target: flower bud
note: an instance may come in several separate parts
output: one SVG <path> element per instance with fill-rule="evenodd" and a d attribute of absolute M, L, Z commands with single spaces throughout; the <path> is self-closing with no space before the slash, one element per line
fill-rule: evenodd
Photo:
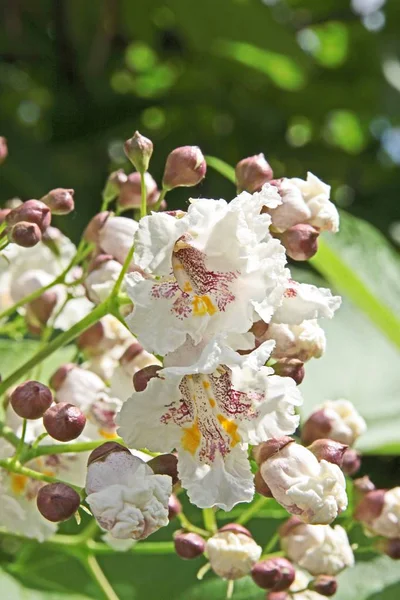
<path fill-rule="evenodd" d="M 314 455 L 319 461 L 324 460 L 341 467 L 343 462 L 343 458 L 344 454 L 348 447 L 346 445 L 327 439 L 318 439 L 311 444 L 308 448 Z"/>
<path fill-rule="evenodd" d="M 316 320 L 306 320 L 296 325 L 291 325 L 284 323 L 277 323 L 271 322 L 263 335 L 261 336 L 256 335 L 257 341 L 261 343 L 268 340 L 275 340 L 275 346 L 271 356 L 275 359 L 291 358 L 305 362 L 313 358 L 320 358 L 323 354 L 325 350 L 326 344 L 325 334 L 323 330 L 318 324 Z"/>
<path fill-rule="evenodd" d="M 289 179 L 283 178 L 278 180 L 272 180 L 270 183 L 276 187 L 282 201 L 280 205 L 273 209 L 264 209 L 271 215 L 272 221 L 272 225 L 275 231 L 279 232 L 283 232 L 292 227 L 298 224 L 307 222 L 311 216 L 311 211 L 304 200 L 301 192 L 295 184 Z"/>
<path fill-rule="evenodd" d="M 84 415 L 78 407 L 67 403 L 59 403 L 50 407 L 43 415 L 43 424 L 48 434 L 56 440 L 64 442 L 70 441 L 77 438 L 82 432 L 86 423 L 86 419 Z"/>
<path fill-rule="evenodd" d="M 139 173 L 142 173 L 148 170 L 149 163 L 153 152 L 153 144 L 151 140 L 143 136 L 137 131 L 136 131 L 133 136 L 124 143 L 125 154 Z"/>
<path fill-rule="evenodd" d="M 287 254 L 289 257 L 296 261 L 303 261 L 308 260 L 315 255 L 318 249 L 318 242 L 319 232 L 313 227 L 310 225 L 301 223 L 291 227 L 284 232 L 280 238 L 281 243 L 285 246 Z"/>
<path fill-rule="evenodd" d="M 276 374 L 282 377 L 289 377 L 293 379 L 296 383 L 296 385 L 300 385 L 304 378 L 305 374 L 304 363 L 297 359 L 283 358 L 274 363 L 272 368 L 273 368 Z"/>
<path fill-rule="evenodd" d="M 133 172 L 128 176 L 126 181 L 120 187 L 118 200 L 118 204 L 122 209 L 137 208 L 141 206 L 141 178 L 139 172 Z M 152 176 L 147 171 L 144 175 L 144 179 L 146 190 L 147 205 L 150 206 L 157 201 L 159 194 L 157 185 Z"/>
<path fill-rule="evenodd" d="M 360 470 L 361 464 L 361 457 L 360 453 L 355 450 L 351 448 L 347 448 L 344 453 L 341 467 L 346 476 L 352 476 Z"/>
<path fill-rule="evenodd" d="M 388 490 L 379 489 L 366 493 L 357 506 L 354 514 L 354 518 L 364 523 L 372 533 L 392 539 L 396 538 L 400 538 L 400 487 L 396 487 Z"/>
<path fill-rule="evenodd" d="M 22 222 L 17 223 L 9 229 L 8 236 L 10 241 L 20 246 L 25 248 L 29 248 L 34 246 L 41 241 L 42 235 L 40 229 L 38 225 L 34 223 L 30 223 L 25 221 L 20 221 Z"/>
<path fill-rule="evenodd" d="M 206 544 L 203 538 L 197 534 L 193 533 L 186 533 L 182 532 L 177 534 L 174 538 L 174 544 L 177 555 L 181 558 L 185 560 L 191 560 L 201 556 L 204 552 Z"/>
<path fill-rule="evenodd" d="M 48 321 L 52 314 L 54 309 L 57 305 L 58 299 L 57 293 L 52 290 L 47 290 L 39 297 L 30 302 L 27 306 L 27 312 L 28 316 L 33 316 L 40 324 L 45 325 Z"/>
<path fill-rule="evenodd" d="M 195 146 L 183 146 L 175 149 L 169 154 L 166 161 L 162 184 L 164 189 L 170 190 L 177 187 L 189 187 L 197 185 L 206 175 L 207 165 L 204 157 L 199 147 Z"/>
<path fill-rule="evenodd" d="M 104 338 L 104 326 L 102 322 L 98 321 L 81 334 L 77 339 L 77 344 L 80 350 L 95 349 L 101 342 Z"/>
<path fill-rule="evenodd" d="M 219 528 L 218 532 L 224 532 L 229 531 L 238 534 L 242 534 L 252 538 L 252 536 L 249 530 L 243 526 L 237 523 L 229 523 L 220 528 Z"/>
<path fill-rule="evenodd" d="M 172 480 L 172 484 L 175 485 L 179 481 L 178 472 L 178 461 L 176 455 L 169 453 L 171 454 L 161 454 L 151 459 L 147 463 L 151 468 L 155 474 L 166 475 L 170 476 Z"/>
<path fill-rule="evenodd" d="M 87 242 L 93 243 L 97 245 L 99 244 L 99 238 L 100 232 L 107 220 L 111 216 L 111 212 L 107 211 L 103 211 L 103 212 L 96 214 L 89 222 L 84 232 L 83 237 Z"/>
<path fill-rule="evenodd" d="M 1 136 L 0 137 L 0 165 L 5 161 L 8 155 L 8 150 L 7 141 L 5 137 Z"/>
<path fill-rule="evenodd" d="M 49 207 L 53 215 L 58 215 L 62 216 L 68 214 L 74 210 L 75 206 L 73 197 L 75 193 L 73 189 L 56 188 L 52 190 L 47 194 L 41 198 L 41 201 Z"/>
<path fill-rule="evenodd" d="M 304 424 L 302 428 L 302 441 L 307 445 L 320 438 L 328 438 L 351 446 L 366 429 L 366 424 L 364 420 L 361 416 L 355 409 L 352 403 L 346 400 L 337 400 L 335 401 L 327 401 L 317 407 Z"/>
<path fill-rule="evenodd" d="M 113 453 L 118 452 L 124 452 L 130 455 L 131 454 L 128 448 L 117 442 L 110 441 L 103 444 L 94 449 L 90 454 L 88 458 L 87 466 L 89 467 L 92 463 L 99 461 L 105 461 L 108 456 Z"/>
<path fill-rule="evenodd" d="M 132 219 L 119 216 L 112 216 L 106 220 L 99 232 L 98 242 L 100 247 L 106 254 L 110 254 L 118 261 L 123 264 L 133 244 L 135 234 L 138 228 L 138 223 Z"/>
<path fill-rule="evenodd" d="M 6 218 L 7 225 L 11 227 L 17 223 L 24 222 L 33 223 L 37 225 L 42 233 L 47 229 L 51 222 L 51 213 L 49 207 L 41 201 L 35 200 L 27 200 L 9 213 Z"/>
<path fill-rule="evenodd" d="M 158 377 L 157 373 L 162 367 L 155 365 L 150 365 L 136 372 L 133 377 L 133 384 L 136 392 L 141 392 L 145 390 L 147 386 L 149 381 L 154 377 Z"/>
<path fill-rule="evenodd" d="M 378 544 L 378 548 L 384 553 L 391 558 L 395 560 L 400 560 L 400 538 L 395 538 L 389 539 L 380 540 Z"/>
<path fill-rule="evenodd" d="M 216 574 L 223 578 L 230 580 L 236 580 L 250 573 L 253 566 L 261 556 L 262 549 L 252 538 L 245 534 L 231 531 L 222 531 L 217 533 L 207 540 L 206 545 L 206 551 L 211 567 Z"/>
<path fill-rule="evenodd" d="M 89 266 L 87 276 L 84 285 L 88 297 L 93 303 L 97 304 L 108 297 L 119 276 L 122 268 L 121 264 L 106 254 L 103 254 L 96 257 Z"/>
<path fill-rule="evenodd" d="M 288 589 L 295 579 L 295 570 L 292 564 L 285 558 L 278 557 L 261 561 L 255 564 L 252 569 L 251 574 L 252 577 L 257 586 L 263 589 L 270 589 L 274 591 L 282 591 Z"/>
<path fill-rule="evenodd" d="M 76 367 L 76 365 L 72 363 L 68 363 L 59 367 L 55 373 L 51 377 L 49 382 L 52 389 L 58 391 L 66 380 L 67 375 L 70 371 Z"/>
<path fill-rule="evenodd" d="M 368 475 L 366 475 L 362 477 L 357 479 L 353 482 L 354 489 L 356 493 L 360 498 L 362 497 L 369 492 L 375 490 L 376 488 L 372 481 L 370 479 Z"/>
<path fill-rule="evenodd" d="M 67 520 L 78 510 L 80 503 L 80 497 L 78 493 L 69 486 L 63 483 L 53 483 L 44 486 L 39 490 L 37 498 L 37 506 L 40 513 L 48 520 L 52 522 L 59 522 Z"/>
<path fill-rule="evenodd" d="M 106 182 L 105 186 L 103 190 L 103 196 L 104 200 L 107 204 L 111 202 L 119 195 L 122 184 L 123 184 L 127 181 L 128 177 L 122 169 L 119 170 L 112 172 L 109 176 Z"/>
<path fill-rule="evenodd" d="M 254 479 L 255 491 L 259 494 L 263 496 L 268 498 L 272 498 L 273 497 L 271 491 L 263 479 L 261 475 L 260 471 L 257 471 L 254 477 Z"/>
<path fill-rule="evenodd" d="M 11 404 L 16 414 L 23 418 L 35 420 L 41 418 L 47 409 L 49 408 L 53 401 L 53 397 L 49 388 L 37 381 L 30 380 L 21 384 L 16 388 L 15 388 L 10 397 Z"/>
<path fill-rule="evenodd" d="M 106 388 L 104 381 L 94 373 L 88 370 L 82 368 L 74 364 L 68 364 L 59 368 L 50 380 L 50 384 L 56 392 L 55 397 L 57 403 L 65 402 L 66 403 L 71 403 L 79 407 L 85 411 L 98 401 L 100 395 L 105 392 Z"/>
<path fill-rule="evenodd" d="M 168 502 L 168 517 L 169 521 L 170 521 L 177 517 L 182 511 L 182 505 L 181 503 L 175 494 L 171 494 L 171 495 Z"/>
<path fill-rule="evenodd" d="M 238 192 L 246 191 L 250 193 L 253 193 L 260 190 L 264 184 L 273 178 L 273 172 L 263 153 L 243 159 L 237 163 L 235 169 L 236 183 Z"/>
<path fill-rule="evenodd" d="M 288 436 L 283 436 L 279 438 L 273 438 L 254 447 L 253 450 L 253 455 L 256 462 L 259 466 L 266 460 L 275 454 L 280 451 L 287 445 L 295 441 L 294 439 Z"/>
<path fill-rule="evenodd" d="M 0 224 L 4 223 L 8 214 L 12 211 L 11 210 L 10 208 L 0 208 Z"/>
<path fill-rule="evenodd" d="M 263 338 L 263 336 L 267 333 L 269 326 L 269 324 L 261 320 L 254 322 L 250 330 L 250 332 L 254 335 L 256 339 Z"/>
<path fill-rule="evenodd" d="M 308 587 L 309 589 L 318 593 L 326 597 L 331 597 L 336 593 L 338 585 L 335 577 L 327 575 L 320 575 L 314 580 L 310 583 Z"/>
<path fill-rule="evenodd" d="M 288 593 L 286 591 L 280 592 L 270 591 L 272 592 L 267 593 L 266 600 L 289 600 L 293 597 Z"/>

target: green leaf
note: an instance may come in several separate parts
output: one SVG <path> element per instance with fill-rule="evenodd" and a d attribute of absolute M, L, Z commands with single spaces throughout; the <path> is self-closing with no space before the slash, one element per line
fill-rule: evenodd
<path fill-rule="evenodd" d="M 65 593 L 38 591 L 31 590 L 26 588 L 9 574 L 0 569 L 0 587 L 3 600 L 67 600 L 88 600 L 88 597 L 80 594 L 72 594 L 68 593 L 68 597 Z"/>
<path fill-rule="evenodd" d="M 206 598 L 212 600 L 222 600 L 226 597 L 227 585 L 227 581 L 221 579 L 213 574 L 206 576 L 205 580 L 199 582 L 194 585 L 185 591 L 183 595 L 178 596 L 176 600 L 203 600 Z M 265 600 L 265 592 L 256 586 L 249 576 L 236 581 L 234 585 L 234 589 L 233 600 Z"/>
<path fill-rule="evenodd" d="M 232 167 L 224 161 L 216 157 L 210 156 L 205 156 L 207 166 L 210 166 L 218 172 L 227 179 L 233 183 L 236 181 L 235 176 L 235 171 L 233 167 Z"/>
<path fill-rule="evenodd" d="M 397 600 L 400 596 L 400 571 L 398 562 L 385 556 L 381 556 L 371 560 L 358 562 L 359 557 L 357 557 L 357 564 L 352 568 L 346 570 L 338 576 L 338 581 L 339 585 L 335 600 Z"/>
<path fill-rule="evenodd" d="M 365 135 L 358 116 L 355 112 L 344 110 L 335 110 L 330 115 L 326 133 L 329 141 L 349 154 L 357 154 L 361 152 L 365 145 Z"/>

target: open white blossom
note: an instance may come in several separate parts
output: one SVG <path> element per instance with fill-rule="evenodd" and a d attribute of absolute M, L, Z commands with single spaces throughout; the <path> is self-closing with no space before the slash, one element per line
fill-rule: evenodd
<path fill-rule="evenodd" d="M 313 438 L 321 437 L 328 438 L 347 445 L 353 445 L 358 438 L 366 431 L 366 424 L 364 419 L 357 411 L 352 403 L 343 399 L 332 401 L 326 401 L 322 404 L 316 407 L 305 424 L 305 431 L 309 430 L 312 434 L 314 429 L 316 434 Z"/>
<path fill-rule="evenodd" d="M 230 580 L 236 580 L 249 574 L 252 568 L 261 556 L 262 548 L 249 536 L 245 534 L 228 531 L 223 531 L 215 534 L 207 540 L 205 551 L 214 572 L 222 578 Z"/>
<path fill-rule="evenodd" d="M 335 311 L 341 306 L 341 298 L 338 296 L 332 296 L 331 290 L 324 288 L 319 288 L 313 285 L 299 283 L 290 279 L 288 282 L 284 293 L 282 302 L 275 312 L 273 318 L 274 323 L 282 323 L 290 325 L 299 325 L 306 320 L 312 320 L 322 318 L 333 318 Z"/>
<path fill-rule="evenodd" d="M 120 274 L 122 267 L 120 263 L 114 259 L 110 259 L 100 265 L 88 274 L 85 280 L 85 286 L 89 299 L 96 304 L 97 304 L 105 300 L 110 294 Z"/>
<path fill-rule="evenodd" d="M 202 338 L 227 332 L 244 333 L 250 329 L 254 320 L 268 321 L 279 304 L 290 273 L 285 269 L 286 257 L 283 246 L 269 234 L 270 216 L 259 212 L 265 203 L 276 205 L 278 201 L 275 188 L 267 184 L 261 192 L 252 195 L 244 193 L 228 204 L 223 200 L 193 199 L 187 214 L 177 216 L 165 213 L 155 213 L 141 220 L 135 239 L 135 264 L 147 274 L 133 273 L 126 276 L 126 289 L 134 304 L 134 310 L 127 320 L 128 325 L 147 350 L 161 354 L 173 351 L 184 343 L 187 334 L 198 344 Z"/>
<path fill-rule="evenodd" d="M 380 535 L 389 538 L 400 538 L 400 487 L 396 487 L 386 491 L 383 497 L 383 505 L 381 513 L 374 519 L 369 524 L 372 531 L 375 535 Z"/>
<path fill-rule="evenodd" d="M 127 255 L 133 244 L 134 236 L 138 228 L 138 224 L 135 220 L 119 216 L 110 216 L 105 222 L 99 233 L 99 245 L 104 252 L 113 256 L 119 263 L 123 264 Z"/>
<path fill-rule="evenodd" d="M 305 362 L 313 358 L 319 358 L 323 355 L 326 345 L 326 339 L 324 331 L 320 326 L 315 319 L 311 320 L 304 320 L 300 324 L 292 325 L 271 322 L 266 332 L 262 337 L 260 341 L 264 341 L 270 339 L 274 340 L 276 343 L 272 356 L 274 358 L 295 358 Z"/>
<path fill-rule="evenodd" d="M 273 348 L 273 342 L 267 342 L 248 355 L 242 357 L 217 338 L 194 347 L 189 341 L 175 353 L 166 356 L 163 370 L 158 371 L 158 376 L 151 379 L 144 391 L 135 393 L 124 404 L 118 417 L 119 433 L 130 447 L 146 447 L 154 451 L 167 452 L 177 448 L 179 477 L 192 502 L 200 507 L 218 506 L 229 511 L 236 503 L 251 500 L 254 492 L 253 480 L 247 456 L 247 444 L 257 444 L 270 438 L 295 431 L 299 419 L 294 413 L 295 407 L 301 404 L 301 397 L 293 380 L 273 375 L 273 370 L 264 366 Z"/>
<path fill-rule="evenodd" d="M 93 514 L 101 527 L 110 533 L 113 538 L 127 540 L 131 539 L 136 540 L 144 539 L 161 527 L 168 525 L 168 501 L 172 491 L 172 479 L 166 475 L 155 475 L 148 465 L 128 451 L 118 451 L 109 453 L 105 458 L 89 463 L 86 483 L 87 501 Z"/>
<path fill-rule="evenodd" d="M 297 516 L 304 522 L 314 524 L 330 524 L 347 506 L 347 500 L 345 478 L 340 468 L 336 465 L 324 460 L 318 461 L 312 452 L 299 444 L 291 442 L 262 463 L 260 467 L 261 476 L 270 489 L 275 499 L 290 513 Z"/>
<path fill-rule="evenodd" d="M 312 525 L 300 523 L 289 530 L 288 534 L 283 536 L 281 540 L 282 547 L 289 559 L 313 575 L 335 575 L 347 567 L 354 566 L 354 555 L 345 530 L 339 525 L 332 527 L 328 525 Z"/>

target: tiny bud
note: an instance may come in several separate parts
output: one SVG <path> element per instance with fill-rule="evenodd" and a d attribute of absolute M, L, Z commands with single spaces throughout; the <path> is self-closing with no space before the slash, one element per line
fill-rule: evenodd
<path fill-rule="evenodd" d="M 141 180 L 140 173 L 134 172 L 127 177 L 126 182 L 120 186 L 118 201 L 119 206 L 125 209 L 141 207 Z M 146 172 L 144 176 L 144 181 L 146 190 L 147 204 L 149 206 L 153 204 L 157 201 L 159 194 L 158 188 L 156 182 L 150 174 Z"/>
<path fill-rule="evenodd" d="M 286 446 L 296 440 L 288 436 L 283 436 L 279 438 L 273 438 L 254 447 L 253 450 L 253 454 L 254 458 L 258 465 L 260 465 L 266 460 L 281 450 Z"/>
<path fill-rule="evenodd" d="M 252 538 L 252 535 L 248 529 L 247 529 L 243 526 L 237 523 L 230 523 L 225 525 L 218 530 L 220 532 L 228 532 L 226 531 L 232 532 L 236 534 L 242 534 Z"/>
<path fill-rule="evenodd" d="M 0 137 L 0 165 L 4 162 L 8 155 L 8 150 L 7 141 L 5 137 L 1 136 Z"/>
<path fill-rule="evenodd" d="M 256 338 L 262 338 L 266 333 L 268 329 L 269 326 L 270 325 L 261 320 L 254 323 L 253 324 L 250 330 L 250 331 L 255 337 Z"/>
<path fill-rule="evenodd" d="M 59 522 L 67 520 L 78 510 L 80 503 L 80 497 L 78 493 L 69 486 L 63 483 L 53 483 L 44 486 L 39 490 L 37 498 L 37 506 L 40 513 L 48 520 L 52 522 Z"/>
<path fill-rule="evenodd" d="M 183 146 L 175 149 L 169 154 L 166 161 L 163 179 L 163 187 L 168 190 L 178 187 L 189 187 L 197 185 L 206 175 L 207 165 L 204 157 L 199 147 L 195 146 Z"/>
<path fill-rule="evenodd" d="M 12 226 L 20 222 L 25 222 L 37 224 L 42 234 L 51 223 L 51 213 L 49 207 L 41 201 L 35 200 L 28 200 L 12 210 L 6 217 L 6 221 L 9 226 Z"/>
<path fill-rule="evenodd" d="M 42 236 L 38 224 L 22 221 L 15 224 L 9 231 L 8 235 L 10 241 L 22 247 L 29 248 L 34 246 L 41 241 Z"/>
<path fill-rule="evenodd" d="M 130 345 L 125 351 L 119 360 L 120 364 L 123 366 L 127 365 L 143 352 L 143 347 L 137 342 L 135 342 Z"/>
<path fill-rule="evenodd" d="M 61 388 L 68 374 L 72 369 L 76 367 L 76 365 L 72 363 L 68 363 L 58 368 L 56 372 L 52 376 L 49 381 L 51 388 L 57 391 Z"/>
<path fill-rule="evenodd" d="M 354 518 L 357 520 L 368 524 L 378 518 L 381 514 L 384 507 L 386 490 L 382 489 L 375 489 L 364 495 L 359 503 L 356 507 L 354 514 Z"/>
<path fill-rule="evenodd" d="M 127 453 L 131 455 L 129 449 L 122 445 L 116 442 L 106 442 L 92 451 L 88 458 L 87 466 L 91 465 L 92 463 L 100 461 L 104 461 L 111 453 L 118 452 L 123 452 Z"/>
<path fill-rule="evenodd" d="M 101 342 L 104 338 L 105 333 L 104 330 L 104 326 L 102 322 L 98 321 L 82 333 L 77 339 L 77 344 L 80 350 L 91 349 L 95 349 Z"/>
<path fill-rule="evenodd" d="M 48 387 L 36 381 L 30 380 L 18 386 L 12 393 L 10 399 L 11 404 L 16 414 L 23 418 L 33 420 L 41 418 L 47 409 L 49 408 L 53 401 L 52 393 Z"/>
<path fill-rule="evenodd" d="M 392 539 L 383 539 L 379 541 L 377 545 L 379 549 L 393 560 L 400 560 L 400 538 L 394 538 Z"/>
<path fill-rule="evenodd" d="M 296 261 L 304 261 L 309 259 L 315 255 L 318 249 L 318 239 L 319 233 L 315 228 L 310 225 L 301 223 L 293 226 L 286 230 L 280 237 L 281 242 L 285 246 L 287 254 L 289 257 Z"/>
<path fill-rule="evenodd" d="M 75 193 L 73 189 L 56 188 L 52 190 L 47 194 L 40 200 L 50 208 L 52 214 L 61 216 L 66 215 L 73 211 L 75 207 L 73 195 Z"/>
<path fill-rule="evenodd" d="M 197 534 L 193 533 L 178 533 L 174 539 L 175 550 L 178 556 L 186 560 L 191 560 L 196 558 L 200 556 L 204 553 L 205 547 L 205 542 L 203 538 Z"/>
<path fill-rule="evenodd" d="M 157 377 L 158 372 L 162 367 L 155 365 L 150 365 L 138 371 L 134 374 L 133 379 L 133 384 L 136 392 L 140 392 L 144 391 L 147 387 L 148 383 L 153 377 Z"/>
<path fill-rule="evenodd" d="M 277 361 L 272 367 L 277 375 L 284 377 L 289 377 L 293 379 L 296 383 L 296 385 L 300 385 L 304 379 L 305 373 L 304 364 L 301 360 L 295 359 L 284 358 Z"/>
<path fill-rule="evenodd" d="M 308 587 L 309 589 L 318 593 L 325 597 L 329 597 L 333 596 L 336 592 L 338 587 L 337 581 L 335 577 L 327 575 L 320 575 L 310 583 Z"/>
<path fill-rule="evenodd" d="M 84 232 L 83 237 L 87 242 L 98 244 L 100 231 L 111 214 L 109 211 L 103 211 L 103 212 L 96 214 L 89 222 Z"/>
<path fill-rule="evenodd" d="M 260 471 L 257 471 L 254 478 L 254 483 L 256 492 L 261 495 L 268 498 L 272 498 L 273 497 L 272 493 L 270 489 L 265 482 L 261 475 Z"/>
<path fill-rule="evenodd" d="M 162 475 L 169 475 L 172 479 L 172 485 L 174 485 L 179 481 L 178 472 L 178 462 L 177 458 L 174 454 L 168 453 L 170 454 L 161 454 L 153 458 L 149 461 L 147 463 L 151 468 L 155 474 Z"/>
<path fill-rule="evenodd" d="M 263 153 L 249 157 L 242 160 L 236 165 L 235 170 L 237 188 L 239 192 L 246 191 L 250 193 L 253 193 L 261 189 L 264 184 L 273 178 L 273 171 L 269 164 L 266 160 Z"/>
<path fill-rule="evenodd" d="M 253 580 L 257 586 L 263 589 L 271 589 L 275 591 L 282 591 L 288 589 L 295 579 L 295 570 L 292 564 L 285 558 L 278 557 L 261 561 L 255 564 L 252 569 L 251 574 Z"/>
<path fill-rule="evenodd" d="M 137 131 L 136 131 L 133 136 L 124 143 L 125 154 L 139 173 L 143 173 L 148 170 L 149 163 L 153 152 L 153 144 L 151 140 L 143 136 Z"/>
<path fill-rule="evenodd" d="M 332 425 L 331 420 L 323 408 L 312 413 L 302 426 L 301 435 L 302 442 L 307 445 L 308 445 L 318 439 L 327 437 L 331 431 Z"/>
<path fill-rule="evenodd" d="M 47 290 L 39 297 L 30 302 L 27 307 L 27 311 L 29 315 L 33 315 L 37 320 L 40 324 L 45 325 L 48 321 L 51 316 L 54 309 L 57 303 L 58 298 L 56 293 L 51 290 Z"/>
<path fill-rule="evenodd" d="M 79 408 L 75 405 L 61 402 L 50 407 L 43 415 L 43 424 L 48 434 L 56 440 L 64 442 L 70 441 L 77 438 L 82 432 L 86 423 L 86 418 Z"/>
<path fill-rule="evenodd" d="M 182 511 L 182 507 L 181 503 L 175 494 L 172 494 L 169 499 L 168 504 L 168 517 L 169 521 L 170 521 L 177 517 Z"/>
<path fill-rule="evenodd" d="M 108 178 L 103 191 L 103 198 L 107 204 L 113 201 L 118 195 L 120 191 L 122 184 L 126 182 L 128 178 L 122 168 L 116 171 L 111 173 Z"/>
<path fill-rule="evenodd" d="M 370 479 L 368 475 L 366 475 L 362 477 L 357 479 L 353 481 L 354 488 L 357 493 L 359 496 L 363 496 L 369 492 L 370 492 L 376 489 L 374 484 L 373 483 Z"/>
<path fill-rule="evenodd" d="M 342 470 L 347 476 L 351 476 L 358 472 L 361 466 L 361 458 L 360 453 L 355 450 L 351 448 L 347 448 L 343 456 L 342 467 L 341 465 Z"/>
<path fill-rule="evenodd" d="M 343 458 L 344 454 L 348 447 L 348 446 L 332 440 L 328 439 L 320 439 L 313 442 L 308 448 L 316 457 L 319 461 L 324 460 L 337 465 L 340 467 L 342 466 Z"/>

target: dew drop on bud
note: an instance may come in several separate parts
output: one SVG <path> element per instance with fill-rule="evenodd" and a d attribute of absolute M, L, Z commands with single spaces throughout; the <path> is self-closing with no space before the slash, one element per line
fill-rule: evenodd
<path fill-rule="evenodd" d="M 12 393 L 10 399 L 11 404 L 16 414 L 23 418 L 34 420 L 42 417 L 53 401 L 52 393 L 48 387 L 37 381 L 29 380 L 18 386 Z"/>
<path fill-rule="evenodd" d="M 200 556 L 204 553 L 205 547 L 205 542 L 203 538 L 197 534 L 193 533 L 178 533 L 174 538 L 174 542 L 175 550 L 178 556 L 186 560 L 194 559 Z"/>
<path fill-rule="evenodd" d="M 41 241 L 42 237 L 40 229 L 38 225 L 34 223 L 30 223 L 25 221 L 22 221 L 15 224 L 8 232 L 8 236 L 10 241 L 20 246 L 25 248 L 29 248 L 34 246 Z"/>
<path fill-rule="evenodd" d="M 162 184 L 165 189 L 170 190 L 177 187 L 189 187 L 197 185 L 205 177 L 207 168 L 205 159 L 199 147 L 195 146 L 183 146 L 175 149 L 169 154 L 166 161 Z"/>
<path fill-rule="evenodd" d="M 43 415 L 43 423 L 46 430 L 49 435 L 56 440 L 66 442 L 77 438 L 82 432 L 86 423 L 86 418 L 79 408 L 72 404 L 61 402 L 50 407 Z"/>
<path fill-rule="evenodd" d="M 48 520 L 52 522 L 60 522 L 68 519 L 78 510 L 80 503 L 80 497 L 78 493 L 69 486 L 63 483 L 53 483 L 44 486 L 39 490 L 37 498 L 37 506 L 40 513 Z"/>

